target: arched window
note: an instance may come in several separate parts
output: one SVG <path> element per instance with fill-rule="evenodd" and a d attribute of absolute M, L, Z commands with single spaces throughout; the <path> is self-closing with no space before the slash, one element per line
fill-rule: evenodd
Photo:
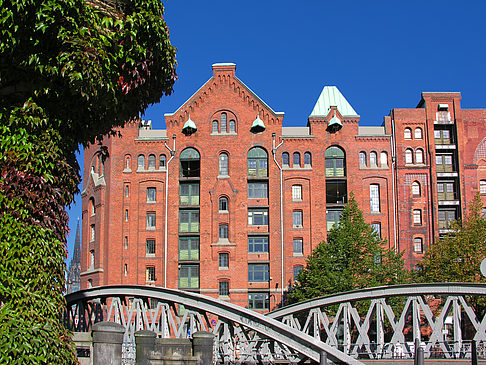
<path fill-rule="evenodd" d="M 155 168 L 156 163 L 156 159 L 155 155 L 151 154 L 150 154 L 148 158 L 148 166 L 149 170 L 154 170 Z"/>
<path fill-rule="evenodd" d="M 196 149 L 192 148 L 186 148 L 181 152 L 180 157 L 180 177 L 200 177 L 200 154 Z"/>
<path fill-rule="evenodd" d="M 294 152 L 293 155 L 293 167 L 300 167 L 301 157 L 299 152 Z"/>
<path fill-rule="evenodd" d="M 424 162 L 423 154 L 423 150 L 419 148 L 419 149 L 416 150 L 415 155 L 415 163 L 419 164 L 423 164 Z"/>
<path fill-rule="evenodd" d="M 411 129 L 407 127 L 407 128 L 404 129 L 404 138 L 407 139 L 412 139 L 412 133 Z"/>
<path fill-rule="evenodd" d="M 414 240 L 414 252 L 421 253 L 423 250 L 423 239 L 420 237 L 415 237 Z"/>
<path fill-rule="evenodd" d="M 422 129 L 420 127 L 416 127 L 418 128 L 415 128 L 414 133 L 414 138 L 417 139 L 421 139 L 423 138 L 422 133 Z"/>
<path fill-rule="evenodd" d="M 331 146 L 326 150 L 325 155 L 325 167 L 326 177 L 343 177 L 346 175 L 345 168 L 345 156 L 344 151 L 340 148 L 335 146 Z"/>
<path fill-rule="evenodd" d="M 259 147 L 253 147 L 248 153 L 247 165 L 247 169 L 248 177 L 268 177 L 268 154 L 263 148 Z"/>
<path fill-rule="evenodd" d="M 222 212 L 227 212 L 229 210 L 228 207 L 228 198 L 224 196 L 223 196 L 219 198 L 219 211 Z"/>
<path fill-rule="evenodd" d="M 282 155 L 282 165 L 287 166 L 289 166 L 289 153 L 285 152 L 283 152 Z"/>
<path fill-rule="evenodd" d="M 405 163 L 408 164 L 412 164 L 413 162 L 413 151 L 410 149 L 406 149 L 405 154 Z"/>
<path fill-rule="evenodd" d="M 380 153 L 380 161 L 381 167 L 386 167 L 388 164 L 388 159 L 387 152 L 384 152 L 384 151 Z"/>
<path fill-rule="evenodd" d="M 365 167 L 367 165 L 367 161 L 366 152 L 363 151 L 359 153 L 359 164 L 361 167 Z"/>
<path fill-rule="evenodd" d="M 219 129 L 218 121 L 217 120 L 213 120 L 212 125 L 212 133 L 218 133 Z"/>
<path fill-rule="evenodd" d="M 161 154 L 159 157 L 159 168 L 165 168 L 166 166 L 166 156 L 165 154 Z"/>
<path fill-rule="evenodd" d="M 89 200 L 89 211 L 90 215 L 95 215 L 96 211 L 95 213 L 95 202 L 93 197 L 92 196 Z"/>
<path fill-rule="evenodd" d="M 311 153 L 309 152 L 305 152 L 304 155 L 304 166 L 307 167 L 311 167 L 312 163 Z"/>
<path fill-rule="evenodd" d="M 236 131 L 236 124 L 235 120 L 230 120 L 229 125 L 229 132 L 231 133 L 235 133 Z"/>
<path fill-rule="evenodd" d="M 227 133 L 227 114 L 223 112 L 222 114 L 221 112 L 221 119 L 220 117 L 221 123 L 221 133 Z"/>
<path fill-rule="evenodd" d="M 228 155 L 225 153 L 221 153 L 219 156 L 219 175 L 222 176 L 227 176 L 229 175 L 228 162 Z"/>
<path fill-rule="evenodd" d="M 125 168 L 126 170 L 130 170 L 130 157 L 128 154 L 125 158 Z"/>
<path fill-rule="evenodd" d="M 144 170 L 145 168 L 145 156 L 143 155 L 139 155 L 138 158 L 138 170 Z"/>
<path fill-rule="evenodd" d="M 373 151 L 374 152 L 370 152 L 370 164 L 372 167 L 376 167 L 377 165 L 377 153 Z"/>
<path fill-rule="evenodd" d="M 421 195 L 421 191 L 420 184 L 418 181 L 414 181 L 411 186 L 412 195 L 415 196 L 419 196 Z"/>

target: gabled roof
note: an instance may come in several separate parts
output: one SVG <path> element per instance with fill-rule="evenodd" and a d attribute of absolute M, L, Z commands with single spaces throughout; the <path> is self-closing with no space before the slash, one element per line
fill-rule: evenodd
<path fill-rule="evenodd" d="M 315 105 L 310 117 L 327 116 L 329 112 L 331 106 L 336 106 L 340 114 L 344 117 L 357 117 L 358 115 L 346 99 L 341 93 L 336 86 L 325 86 L 322 91 Z"/>

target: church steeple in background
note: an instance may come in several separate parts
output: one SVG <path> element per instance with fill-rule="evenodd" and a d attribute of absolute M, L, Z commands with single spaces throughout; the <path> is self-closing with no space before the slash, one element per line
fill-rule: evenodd
<path fill-rule="evenodd" d="M 80 254 L 81 246 L 80 232 L 79 221 L 78 217 L 76 232 L 75 240 L 73 257 L 70 264 L 68 273 L 67 284 L 67 293 L 71 293 L 80 290 L 80 282 L 81 260 L 81 252 Z"/>

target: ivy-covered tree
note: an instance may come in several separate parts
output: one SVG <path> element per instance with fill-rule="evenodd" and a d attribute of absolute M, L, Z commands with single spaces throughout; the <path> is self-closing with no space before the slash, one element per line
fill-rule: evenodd
<path fill-rule="evenodd" d="M 451 232 L 438 239 L 436 243 L 425 253 L 422 261 L 418 263 L 417 275 L 420 282 L 481 282 L 486 283 L 486 279 L 480 274 L 480 266 L 481 262 L 486 256 L 486 221 L 482 215 L 482 209 L 483 207 L 479 193 L 477 194 L 471 204 L 463 220 L 453 221 L 450 226 Z"/>
<path fill-rule="evenodd" d="M 65 305 L 63 294 L 65 278 L 66 237 L 68 218 L 65 207 L 71 203 L 80 180 L 79 169 L 75 156 L 78 146 L 93 143 L 128 121 L 135 119 L 150 105 L 171 92 L 175 79 L 175 49 L 169 41 L 169 31 L 163 19 L 163 4 L 157 0 L 0 0 L 0 177 L 0 363 L 17 364 L 68 364 L 76 362 L 69 334 L 62 325 L 61 316 Z"/>
<path fill-rule="evenodd" d="M 345 207 L 338 224 L 334 226 L 328 234 L 328 240 L 320 243 L 308 258 L 306 267 L 300 272 L 294 285 L 288 295 L 291 303 L 340 292 L 369 287 L 402 283 L 406 280 L 407 274 L 400 254 L 396 254 L 393 250 L 387 249 L 386 241 L 380 238 L 372 226 L 366 223 L 356 201 L 351 193 L 349 201 Z"/>

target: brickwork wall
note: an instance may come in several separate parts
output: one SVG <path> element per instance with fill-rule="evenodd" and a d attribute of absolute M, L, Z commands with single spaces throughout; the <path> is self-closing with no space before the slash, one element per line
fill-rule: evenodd
<path fill-rule="evenodd" d="M 464 209 L 479 187 L 479 180 L 486 179 L 486 110 L 461 111 L 459 94 L 423 94 L 423 107 L 411 109 L 394 109 L 384 123 L 385 135 L 366 135 L 358 133 L 359 117 L 343 117 L 334 106 L 327 117 L 309 117 L 310 136 L 282 136 L 283 113 L 276 113 L 235 77 L 235 65 L 213 65 L 213 77 L 174 113 L 165 115 L 167 131 L 152 138 L 142 138 L 153 131 L 141 132 L 137 121 L 120 130 L 122 137 L 109 137 L 104 142 L 110 154 L 101 173 L 97 161 L 98 145 L 85 149 L 85 162 L 83 199 L 82 288 L 92 285 L 127 284 L 143 284 L 179 288 L 179 271 L 183 265 L 191 263 L 179 257 L 179 214 L 184 208 L 180 203 L 180 185 L 188 182 L 199 183 L 199 207 L 191 207 L 199 210 L 199 260 L 192 263 L 199 265 L 199 293 L 218 297 L 219 281 L 229 281 L 229 295 L 221 298 L 246 307 L 249 293 L 264 292 L 270 294 L 270 308 L 280 301 L 282 291 L 293 281 L 294 267 L 304 266 L 306 257 L 327 235 L 326 213 L 332 206 L 326 200 L 326 179 L 325 152 L 331 145 L 341 148 L 345 154 L 347 194 L 353 193 L 369 223 L 380 223 L 382 237 L 386 238 L 388 246 L 403 251 L 407 265 L 413 266 L 423 253 L 414 251 L 413 238 L 422 237 L 425 248 L 432 244 L 438 233 L 437 174 L 435 162 L 434 124 L 438 104 L 449 103 L 452 116 L 457 126 L 457 151 L 459 157 L 460 209 Z M 248 199 L 248 184 L 252 182 L 247 173 L 247 153 L 254 147 L 262 147 L 268 154 L 268 177 L 258 181 L 268 182 L 268 198 Z M 200 179 L 180 178 L 180 154 L 187 148 L 194 148 L 200 153 Z M 269 280 L 264 282 L 248 282 L 248 265 L 254 263 L 269 264 Z M 248 253 L 248 236 L 267 235 L 269 244 L 268 253 Z M 212 121 L 219 120 L 223 112 L 236 122 L 236 133 L 213 132 Z M 248 224 L 248 211 L 253 208 L 268 209 L 268 226 L 252 226 Z M 379 211 L 371 212 L 369 186 L 373 184 L 378 185 L 380 194 Z M 343 122 L 343 128 L 334 134 L 326 131 L 329 120 L 335 115 Z M 227 153 L 229 164 L 228 176 L 219 176 L 219 155 Z M 180 132 L 189 117 L 197 124 L 197 132 L 187 136 Z M 266 131 L 255 134 L 249 131 L 257 116 L 265 123 Z M 303 227 L 293 227 L 293 211 L 302 211 Z M 293 201 L 292 185 L 302 185 L 302 200 Z M 229 254 L 229 267 L 224 269 L 219 266 L 219 253 Z M 303 239 L 303 253 L 293 253 L 293 239 Z M 155 240 L 155 254 L 146 254 L 146 240 Z M 228 198 L 228 211 L 220 211 L 218 203 L 221 196 Z M 147 201 L 147 188 L 156 188 L 156 202 Z M 228 239 L 219 239 L 219 227 L 228 224 Z M 147 228 L 147 213 L 155 213 L 155 228 Z M 414 151 L 413 164 L 405 162 L 405 152 L 408 148 Z M 294 166 L 291 159 L 294 152 L 300 152 L 301 166 Z M 155 280 L 146 280 L 147 267 L 155 267 Z M 420 185 L 420 195 L 412 195 L 411 186 L 416 180 Z M 421 210 L 421 224 L 414 223 L 412 211 Z M 415 163 L 415 153 L 420 148 L 423 152 L 423 163 Z M 150 154 L 156 156 L 155 169 L 147 167 Z M 304 155 L 310 151 L 312 158 L 311 166 L 304 165 Z M 290 165 L 282 166 L 283 152 L 289 153 Z M 368 160 L 364 165 L 359 162 L 359 152 L 365 152 Z M 144 168 L 138 168 L 138 155 L 145 155 Z M 370 165 L 370 155 L 373 151 L 377 156 L 377 165 Z M 404 128 L 412 128 L 412 138 L 404 138 Z M 423 137 L 415 139 L 414 130 L 421 127 Z M 161 153 L 166 156 L 165 167 L 158 164 Z M 90 210 L 90 199 L 95 200 L 95 215 Z M 95 238 L 91 241 L 91 225 L 95 225 Z M 282 168 L 282 206 L 279 165 Z M 95 263 L 91 266 L 90 251 L 94 251 Z M 166 207 L 167 211 L 167 243 L 165 239 Z M 167 147 L 175 148 L 173 160 Z M 283 233 L 281 229 L 281 207 L 283 211 Z"/>

